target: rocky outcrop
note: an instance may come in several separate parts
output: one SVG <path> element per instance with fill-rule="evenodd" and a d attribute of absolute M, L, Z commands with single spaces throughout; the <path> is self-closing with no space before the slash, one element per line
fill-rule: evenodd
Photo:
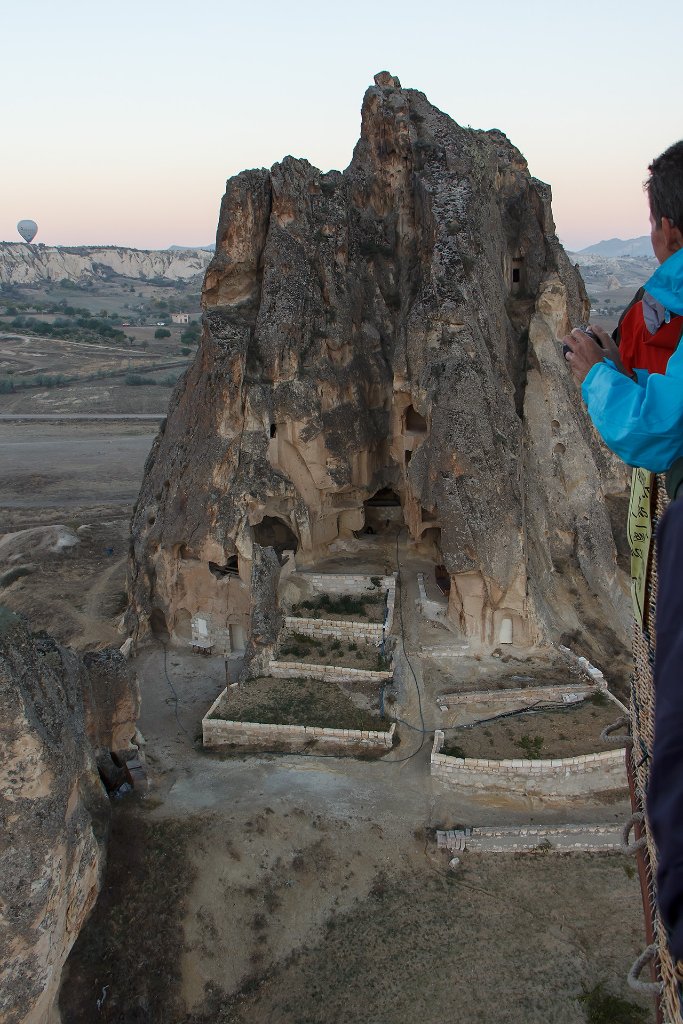
<path fill-rule="evenodd" d="M 503 631 L 522 645 L 584 627 L 590 602 L 624 635 L 628 614 L 604 497 L 624 489 L 623 471 L 601 447 L 582 408 L 555 338 L 588 315 L 586 291 L 555 235 L 549 187 L 531 177 L 523 156 L 500 131 L 467 130 L 384 71 L 364 98 L 361 135 L 347 171 L 322 173 L 305 160 L 288 157 L 268 170 L 248 170 L 229 180 L 221 207 L 216 250 L 203 282 L 204 334 L 196 359 L 175 391 L 167 420 L 150 453 L 133 523 L 128 626 L 138 636 L 151 627 L 179 637 L 191 616 L 208 608 L 217 627 L 250 628 L 252 543 L 295 552 L 297 565 L 312 564 L 342 543 L 350 553 L 363 530 L 378 542 L 400 530 L 431 561 L 444 564 L 451 579 L 449 615 L 453 627 L 482 644 L 495 644 Z"/>
<path fill-rule="evenodd" d="M 96 279 L 105 279 L 117 276 L 141 280 L 152 280 L 159 278 L 181 281 L 190 280 L 203 274 L 212 254 L 201 249 L 149 251 L 118 247 L 58 247 L 2 242 L 0 246 L 0 284 L 29 285 L 47 281 L 58 282 L 64 280 L 76 283 Z"/>
<path fill-rule="evenodd" d="M 94 747 L 88 740 L 99 732 L 99 741 L 130 744 L 130 727 L 106 721 L 106 711 L 89 703 L 105 689 L 105 673 L 113 681 L 108 688 L 123 691 L 123 666 L 91 665 L 91 672 L 75 654 L 60 647 L 48 636 L 31 637 L 18 619 L 0 607 L 0 779 L 0 1019 L 6 1024 L 42 1024 L 51 1018 L 63 964 L 99 893 L 109 815 L 109 804 L 97 772 Z"/>

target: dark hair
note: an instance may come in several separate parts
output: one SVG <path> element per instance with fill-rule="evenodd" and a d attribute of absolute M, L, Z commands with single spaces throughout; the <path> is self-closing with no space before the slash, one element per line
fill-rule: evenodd
<path fill-rule="evenodd" d="M 651 212 L 658 224 L 664 216 L 673 222 L 673 225 L 683 232 L 683 139 L 671 146 L 653 161 L 648 170 L 650 175 L 644 186 L 648 194 Z"/>

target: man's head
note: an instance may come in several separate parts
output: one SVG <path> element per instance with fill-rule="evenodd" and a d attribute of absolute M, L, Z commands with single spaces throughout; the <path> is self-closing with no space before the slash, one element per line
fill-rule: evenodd
<path fill-rule="evenodd" d="M 652 162 L 648 169 L 649 177 L 645 184 L 645 188 L 648 194 L 650 210 L 651 238 L 653 249 L 656 257 L 661 264 L 675 252 L 683 247 L 683 140 L 674 144 Z"/>

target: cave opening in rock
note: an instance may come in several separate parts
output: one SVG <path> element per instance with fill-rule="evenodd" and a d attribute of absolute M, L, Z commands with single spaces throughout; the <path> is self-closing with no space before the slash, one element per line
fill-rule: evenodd
<path fill-rule="evenodd" d="M 364 503 L 364 512 L 365 526 L 363 532 L 367 534 L 388 534 L 395 535 L 404 524 L 403 512 L 399 495 L 393 489 L 386 487 L 380 489 Z"/>
<path fill-rule="evenodd" d="M 166 619 L 163 612 L 160 608 L 156 607 L 152 609 L 149 620 L 150 628 L 153 635 L 162 640 L 168 640 L 170 636 Z"/>
<path fill-rule="evenodd" d="M 224 565 L 220 565 L 214 561 L 209 561 L 209 570 L 216 579 L 222 579 L 226 577 L 239 575 L 238 555 L 234 555 L 229 557 Z"/>
<path fill-rule="evenodd" d="M 415 410 L 413 406 L 409 405 L 405 410 L 404 417 L 405 431 L 411 433 L 418 433 L 423 434 L 427 433 L 427 422 L 425 418 Z"/>
<path fill-rule="evenodd" d="M 271 423 L 270 426 L 270 438 L 272 439 L 276 437 L 277 433 L 277 426 L 275 423 Z"/>
<path fill-rule="evenodd" d="M 299 541 L 290 526 L 282 519 L 270 516 L 265 516 L 260 523 L 252 525 L 254 539 L 261 547 L 273 547 L 280 558 L 285 550 L 298 551 Z"/>
<path fill-rule="evenodd" d="M 392 489 L 386 487 L 379 490 L 370 498 L 364 502 L 364 508 L 393 508 L 400 507 L 401 504 L 399 495 Z"/>

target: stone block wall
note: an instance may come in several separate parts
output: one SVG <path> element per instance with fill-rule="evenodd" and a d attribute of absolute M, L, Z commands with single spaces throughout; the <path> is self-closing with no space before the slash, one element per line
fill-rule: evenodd
<path fill-rule="evenodd" d="M 370 592 L 378 592 L 371 582 L 371 578 L 378 578 L 380 582 L 380 589 L 389 590 L 395 587 L 395 574 L 390 575 L 372 574 L 367 575 L 355 574 L 332 574 L 305 572 L 296 574 L 305 580 L 314 592 L 341 595 L 366 595 Z"/>
<path fill-rule="evenodd" d="M 525 705 L 539 701 L 562 702 L 564 697 L 568 695 L 577 695 L 582 701 L 597 691 L 598 687 L 583 683 L 572 685 L 565 684 L 479 691 L 461 692 L 441 695 L 437 697 L 437 703 L 439 707 L 445 709 L 470 704 L 477 704 L 482 703 L 495 705 L 508 703 Z"/>
<path fill-rule="evenodd" d="M 271 676 L 278 678 L 296 678 L 304 676 L 308 678 L 332 682 L 377 682 L 388 681 L 392 679 L 393 675 L 392 671 L 376 671 L 339 666 L 316 665 L 312 664 L 293 662 L 271 661 L 269 665 L 269 672 Z"/>
<path fill-rule="evenodd" d="M 223 690 L 202 721 L 203 745 L 208 748 L 216 748 L 228 746 L 255 750 L 285 749 L 294 752 L 319 752 L 340 754 L 369 753 L 383 754 L 392 749 L 395 723 L 387 730 L 353 730 L 294 725 L 278 725 L 224 720 L 211 717 L 217 710 L 227 691 Z"/>
<path fill-rule="evenodd" d="M 291 616 L 285 616 L 285 628 L 290 631 L 316 637 L 329 636 L 350 642 L 361 641 L 379 646 L 382 641 L 384 628 L 381 623 L 374 623 L 359 621 L 325 619 L 303 618 Z"/>
<path fill-rule="evenodd" d="M 625 752 L 623 748 L 552 760 L 457 758 L 442 754 L 444 732 L 436 729 L 431 757 L 431 776 L 454 788 L 465 788 L 521 794 L 531 793 L 548 796 L 575 796 L 626 788 Z"/>
<path fill-rule="evenodd" d="M 568 852 L 602 850 L 622 850 L 622 827 L 613 823 L 599 824 L 564 824 L 551 826 L 545 825 L 478 827 L 437 831 L 437 847 L 455 853 L 463 851 L 494 853 L 510 853 L 535 850 L 546 845 L 555 852 Z"/>

